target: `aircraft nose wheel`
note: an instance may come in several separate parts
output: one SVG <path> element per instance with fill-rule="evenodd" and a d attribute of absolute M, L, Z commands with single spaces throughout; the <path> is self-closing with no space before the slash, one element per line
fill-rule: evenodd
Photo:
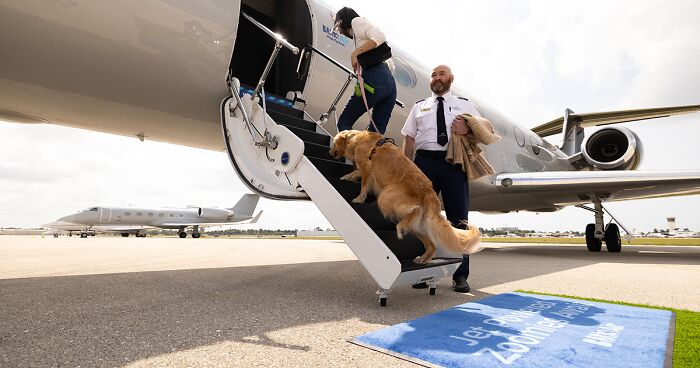
<path fill-rule="evenodd" d="M 602 240 L 595 237 L 595 224 L 591 223 L 586 226 L 586 243 L 587 247 L 590 252 L 600 252 L 602 244 Z"/>
<path fill-rule="evenodd" d="M 608 252 L 621 252 L 621 239 L 619 229 L 617 224 L 612 223 L 605 227 L 604 238 Z"/>
<path fill-rule="evenodd" d="M 184 232 L 179 232 L 178 234 L 180 238 L 186 238 L 187 234 Z"/>

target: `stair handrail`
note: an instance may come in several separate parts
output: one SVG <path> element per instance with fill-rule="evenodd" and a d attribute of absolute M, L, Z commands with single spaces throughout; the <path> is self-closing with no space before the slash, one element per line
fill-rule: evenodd
<path fill-rule="evenodd" d="M 244 12 L 240 12 L 242 16 L 267 34 L 271 37 L 276 40 L 275 46 L 261 77 L 253 92 L 253 98 L 257 97 L 259 92 L 264 86 L 267 76 L 271 70 L 274 63 L 281 48 L 285 47 L 291 51 L 295 55 L 299 53 L 299 48 L 289 42 L 279 34 L 274 32 Z"/>
<path fill-rule="evenodd" d="M 357 79 L 356 73 L 339 62 L 322 51 L 310 44 L 306 44 L 302 49 L 302 53 L 300 56 L 300 61 L 297 67 L 297 74 L 301 66 L 301 60 L 308 49 L 318 54 L 331 63 L 345 72 L 348 76 L 341 89 L 333 101 L 327 112 L 323 113 L 319 119 L 323 124 L 327 121 L 331 114 L 335 112 L 338 103 L 349 86 L 353 78 Z M 402 101 L 396 100 L 396 105 L 402 108 L 405 106 Z"/>

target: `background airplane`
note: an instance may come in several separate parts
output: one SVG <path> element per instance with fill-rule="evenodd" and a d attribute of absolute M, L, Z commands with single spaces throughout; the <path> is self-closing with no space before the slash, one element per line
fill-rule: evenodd
<path fill-rule="evenodd" d="M 347 79 L 347 73 L 332 60 L 348 61 L 353 42 L 331 31 L 333 9 L 318 1 L 287 1 L 176 2 L 158 1 L 117 6 L 109 2 L 75 2 L 76 6 L 5 1 L 0 4 L 0 47 L 7 51 L 0 69 L 0 116 L 8 120 L 29 123 L 46 122 L 222 151 L 220 102 L 231 93 L 222 82 L 226 74 L 239 78 L 243 85 L 256 87 L 277 41 L 250 20 L 241 16 L 241 10 L 299 47 L 308 46 L 297 56 L 282 48 L 264 85 L 273 102 L 303 108 L 306 118 L 315 120 L 331 110 L 337 92 Z M 475 183 L 471 188 L 471 209 L 484 212 L 533 211 L 555 211 L 566 206 L 592 204 L 595 222 L 586 226 L 588 249 L 597 252 L 604 238 L 609 250 L 620 251 L 619 231 L 616 224 L 604 225 L 602 202 L 700 193 L 700 173 L 696 171 L 670 172 L 634 172 L 642 158 L 642 142 L 630 129 L 608 126 L 585 137 L 584 128 L 675 115 L 699 110 L 697 105 L 692 106 L 582 114 L 567 111 L 563 116 L 530 130 L 502 116 L 499 112 L 454 85 L 455 93 L 470 98 L 504 139 L 484 151 L 498 174 Z M 428 68 L 392 44 L 400 99 L 408 104 L 422 98 L 428 90 Z M 305 191 L 288 176 L 272 170 L 270 175 L 257 171 L 251 176 L 242 175 L 242 181 L 258 194 L 277 199 L 309 199 Z M 399 131 L 409 109 L 396 107 L 386 135 L 400 139 Z M 231 157 L 234 165 L 263 166 L 268 147 L 261 147 L 254 157 Z M 558 147 L 542 138 L 561 132 L 565 137 Z M 349 95 L 342 93 L 337 103 L 342 106 Z M 335 133 L 331 123 L 324 125 L 330 134 Z M 238 137 L 249 132 L 237 131 Z"/>
<path fill-rule="evenodd" d="M 124 238 L 133 233 L 138 237 L 145 237 L 147 229 L 177 229 L 179 237 L 184 239 L 187 235 L 186 229 L 192 227 L 192 238 L 199 238 L 205 227 L 228 225 L 248 220 L 252 220 L 246 223 L 255 223 L 260 218 L 262 211 L 253 217 L 253 213 L 260 197 L 255 194 L 245 194 L 233 207 L 227 209 L 204 207 L 170 208 L 148 208 L 94 207 L 65 216 L 52 223 L 43 225 L 44 227 L 66 232 L 70 235 L 74 232 L 79 233 L 82 238 L 102 232 L 120 233 Z"/>

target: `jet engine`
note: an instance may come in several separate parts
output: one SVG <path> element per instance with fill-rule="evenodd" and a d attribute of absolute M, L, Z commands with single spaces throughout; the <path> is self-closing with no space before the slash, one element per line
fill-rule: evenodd
<path fill-rule="evenodd" d="M 232 211 L 224 209 L 210 208 L 206 208 L 198 207 L 198 215 L 199 217 L 211 220 L 219 220 L 224 221 L 228 219 L 229 217 L 233 215 Z"/>
<path fill-rule="evenodd" d="M 599 130 L 586 137 L 582 143 L 581 152 L 584 159 L 590 166 L 600 170 L 633 170 L 637 168 L 641 162 L 642 158 L 642 145 L 639 138 L 635 133 L 628 129 L 623 127 L 608 127 Z"/>

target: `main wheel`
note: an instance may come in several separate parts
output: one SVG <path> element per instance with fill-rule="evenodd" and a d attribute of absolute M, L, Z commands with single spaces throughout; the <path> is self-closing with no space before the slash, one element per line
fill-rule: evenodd
<path fill-rule="evenodd" d="M 88 234 L 86 233 L 81 233 L 80 236 L 82 238 L 87 238 Z"/>
<path fill-rule="evenodd" d="M 388 298 L 384 297 L 379 299 L 381 308 L 382 307 L 386 307 L 387 305 L 387 299 Z"/>
<path fill-rule="evenodd" d="M 59 234 L 53 234 L 53 237 L 58 238 L 59 236 Z"/>
<path fill-rule="evenodd" d="M 124 237 L 129 237 L 129 233 L 121 233 L 121 236 Z"/>
<path fill-rule="evenodd" d="M 595 238 L 595 224 L 591 223 L 586 226 L 586 243 L 587 247 L 590 252 L 600 252 L 602 245 L 602 240 Z"/>
<path fill-rule="evenodd" d="M 192 238 L 200 238 L 201 234 L 197 233 L 193 233 L 192 236 Z"/>
<path fill-rule="evenodd" d="M 619 229 L 617 224 L 611 223 L 605 229 L 604 238 L 608 252 L 621 252 L 621 239 Z"/>
<path fill-rule="evenodd" d="M 435 295 L 436 293 L 436 288 L 432 287 L 434 288 L 430 288 L 429 291 L 429 295 Z"/>
<path fill-rule="evenodd" d="M 181 232 L 178 234 L 180 238 L 186 238 L 187 234 L 186 232 Z"/>

